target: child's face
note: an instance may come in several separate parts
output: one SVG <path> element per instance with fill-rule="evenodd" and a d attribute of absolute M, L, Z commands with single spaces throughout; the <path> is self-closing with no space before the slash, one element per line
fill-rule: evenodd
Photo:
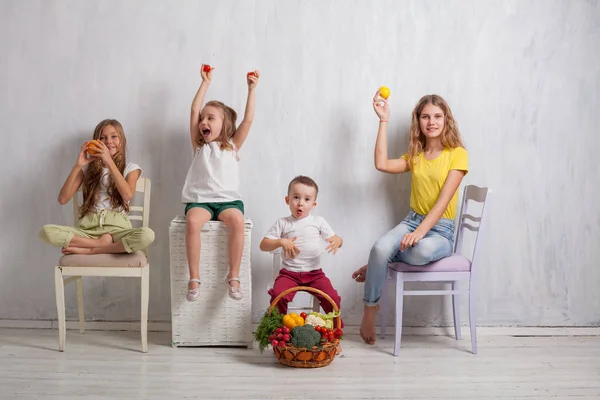
<path fill-rule="evenodd" d="M 224 118 L 223 112 L 219 109 L 213 106 L 206 106 L 201 112 L 200 116 L 199 125 L 199 129 L 204 141 L 208 143 L 218 138 L 221 132 L 223 126 Z"/>
<path fill-rule="evenodd" d="M 427 104 L 422 110 L 419 118 L 420 128 L 422 133 L 428 138 L 435 138 L 441 135 L 443 131 L 445 123 L 445 117 L 443 112 L 440 107 L 436 106 L 432 104 Z"/>
<path fill-rule="evenodd" d="M 288 195 L 285 199 L 287 205 L 288 204 L 293 217 L 300 219 L 304 218 L 310 215 L 310 211 L 316 206 L 316 192 L 315 188 L 299 183 L 295 183 L 290 189 Z"/>
<path fill-rule="evenodd" d="M 108 148 L 110 156 L 112 157 L 121 150 L 121 141 L 119 132 L 111 125 L 107 125 L 107 126 L 103 128 L 101 133 L 99 136 L 98 140 L 102 142 Z"/>

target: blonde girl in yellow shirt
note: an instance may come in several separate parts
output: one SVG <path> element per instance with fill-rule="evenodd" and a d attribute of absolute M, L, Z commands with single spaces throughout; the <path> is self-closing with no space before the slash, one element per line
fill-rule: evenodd
<path fill-rule="evenodd" d="M 443 98 L 437 95 L 427 95 L 421 98 L 413 110 L 410 131 L 409 151 L 398 159 L 388 159 L 387 132 L 389 116 L 389 107 L 387 99 L 382 98 L 378 90 L 373 100 L 373 107 L 380 120 L 378 134 L 375 147 L 375 166 L 378 171 L 396 174 L 410 171 L 412 175 L 410 203 L 410 211 L 403 221 L 378 240 L 371 249 L 368 264 L 353 273 L 353 278 L 360 282 L 365 282 L 364 295 L 364 311 L 360 331 L 361 336 L 367 344 L 375 344 L 375 318 L 378 308 L 378 303 L 386 280 L 388 264 L 392 262 L 402 262 L 413 265 L 424 265 L 448 256 L 452 253 L 454 238 L 454 221 L 458 200 L 458 189 L 464 176 L 468 171 L 468 154 L 463 146 L 458 128 L 448 104 Z"/>

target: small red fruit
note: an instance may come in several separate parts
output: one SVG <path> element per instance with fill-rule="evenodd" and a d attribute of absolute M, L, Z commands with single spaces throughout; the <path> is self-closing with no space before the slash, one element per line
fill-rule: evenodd
<path fill-rule="evenodd" d="M 299 315 L 304 319 L 308 318 L 307 317 L 307 314 L 304 312 L 303 312 Z"/>
<path fill-rule="evenodd" d="M 211 66 L 207 64 L 206 63 L 203 67 L 203 71 L 206 72 L 210 72 L 211 70 Z"/>

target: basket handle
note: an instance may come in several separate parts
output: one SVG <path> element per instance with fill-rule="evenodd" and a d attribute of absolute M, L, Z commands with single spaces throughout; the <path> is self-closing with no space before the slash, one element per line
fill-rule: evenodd
<path fill-rule="evenodd" d="M 310 292 L 318 294 L 324 297 L 332 306 L 334 311 L 338 313 L 339 309 L 336 304 L 331 298 L 331 297 L 324 292 L 318 289 L 306 286 L 297 286 L 288 289 L 279 294 L 272 302 L 268 311 L 268 316 L 270 316 L 273 310 L 281 298 L 288 294 L 292 292 L 301 291 Z M 336 321 L 337 328 L 341 328 L 341 316 L 335 317 Z"/>

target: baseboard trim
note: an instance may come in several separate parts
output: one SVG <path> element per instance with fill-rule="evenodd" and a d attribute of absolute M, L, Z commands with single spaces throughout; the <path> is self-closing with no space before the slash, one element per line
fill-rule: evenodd
<path fill-rule="evenodd" d="M 478 335 L 485 336 L 600 336 L 600 327 L 578 327 L 572 326 L 568 327 L 538 326 L 477 326 Z M 118 331 L 140 331 L 140 322 L 114 321 L 85 321 L 85 330 Z M 0 319 L 0 328 L 31 329 L 58 329 L 58 324 L 56 320 L 30 320 Z M 428 336 L 453 335 L 453 327 L 403 327 L 402 335 L 424 335 Z M 148 332 L 171 332 L 171 323 L 163 321 L 148 321 Z M 358 334 L 359 326 L 346 326 L 344 330 L 346 334 Z M 79 330 L 78 321 L 67 321 L 67 330 Z M 469 334 L 469 326 L 462 326 L 462 333 Z M 385 334 L 394 334 L 394 327 L 388 327 Z M 253 324 L 255 330 L 258 324 Z"/>

